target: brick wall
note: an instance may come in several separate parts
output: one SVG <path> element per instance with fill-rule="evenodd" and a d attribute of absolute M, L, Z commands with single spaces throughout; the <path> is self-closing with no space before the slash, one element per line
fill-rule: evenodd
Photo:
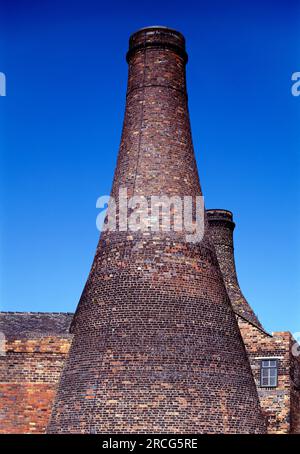
<path fill-rule="evenodd" d="M 291 402 L 291 433 L 295 433 L 300 434 L 300 347 L 296 348 L 295 340 L 291 336 L 291 345 L 290 349 L 291 353 L 290 359 L 291 357 L 291 398 L 290 396 Z"/>
<path fill-rule="evenodd" d="M 0 357 L 0 433 L 43 433 L 48 422 L 59 378 L 70 343 L 70 339 L 64 338 L 47 337 L 33 340 L 27 339 L 7 341 L 6 346 L 6 355 Z"/>
<path fill-rule="evenodd" d="M 299 359 L 292 355 L 293 338 L 289 332 L 276 332 L 271 335 L 259 329 L 241 317 L 237 317 L 242 336 L 247 350 L 259 397 L 263 413 L 266 417 L 268 429 L 268 433 L 300 433 L 299 418 L 300 409 L 299 400 L 300 395 L 298 387 L 299 387 L 300 365 Z M 273 388 L 267 388 L 261 387 L 260 380 L 260 374 L 261 360 L 264 358 L 273 358 L 278 360 L 278 385 Z"/>
<path fill-rule="evenodd" d="M 73 326 L 74 338 L 61 379 L 48 429 L 48 433 L 135 433 L 204 433 L 260 433 L 265 431 L 256 390 L 247 356 L 224 284 L 213 247 L 205 230 L 204 238 L 197 243 L 187 243 L 185 231 L 106 231 L 102 233 L 91 270 L 75 314 Z M 125 116 L 112 194 L 117 195 L 120 188 L 127 187 L 129 195 L 152 196 L 201 196 L 201 192 L 192 141 L 187 101 L 185 64 L 187 60 L 184 37 L 179 33 L 165 28 L 155 27 L 141 30 L 131 36 L 127 60 L 129 64 Z M 135 209 L 129 209 L 127 215 L 137 214 Z M 138 211 L 148 214 L 148 207 Z"/>
<path fill-rule="evenodd" d="M 71 337 L 68 333 L 62 334 L 61 331 L 66 331 L 71 318 L 71 314 L 48 314 L 0 313 L 0 331 L 4 333 L 6 338 L 4 351 L 0 357 L 0 433 L 44 433 L 48 422 L 59 378 L 71 341 Z M 58 325 L 63 321 L 63 327 L 58 331 Z"/>
<path fill-rule="evenodd" d="M 263 412 L 266 418 L 269 433 L 300 433 L 300 407 L 299 402 L 300 368 L 299 357 L 292 356 L 292 348 L 295 342 L 289 332 L 282 332 L 271 335 L 266 332 L 257 316 L 254 312 L 240 289 L 235 263 L 233 234 L 235 226 L 233 215 L 230 211 L 222 209 L 212 209 L 207 211 L 210 230 L 210 236 L 213 242 L 228 295 L 236 315 L 249 358 Z M 266 388 L 261 386 L 260 379 L 261 362 L 263 358 L 273 358 L 277 360 L 279 368 L 278 386 L 273 388 Z"/>
<path fill-rule="evenodd" d="M 15 339 L 6 341 L 6 356 L 0 356 L 0 433 L 44 433 L 48 422 L 57 387 L 58 380 L 71 342 L 71 336 L 67 335 L 64 337 L 50 336 L 42 338 L 30 339 Z M 291 354 L 295 342 L 289 332 L 270 334 L 258 329 L 239 316 L 238 323 L 247 349 L 263 412 L 267 420 L 269 433 L 300 433 L 300 358 Z M 278 388 L 260 388 L 260 364 L 261 358 L 277 357 L 279 364 L 279 373 Z"/>
<path fill-rule="evenodd" d="M 100 239 L 92 269 L 77 310 L 73 326 L 74 340 L 62 377 L 48 432 L 143 432 L 216 433 L 264 432 L 265 428 L 250 367 L 240 333 L 245 344 L 269 433 L 300 432 L 299 403 L 299 360 L 291 355 L 292 339 L 290 333 L 266 334 L 239 287 L 234 263 L 232 234 L 234 226 L 231 213 L 225 210 L 210 210 L 210 227 L 217 254 L 207 234 L 201 244 L 188 245 L 183 235 L 172 233 L 120 235 L 104 234 Z M 116 195 L 120 187 L 127 187 L 130 195 L 200 195 L 201 191 L 193 149 L 187 105 L 185 66 L 187 59 L 184 39 L 179 32 L 155 28 L 142 30 L 131 37 L 128 55 L 129 69 L 126 111 L 122 138 L 112 193 Z M 68 330 L 71 314 L 0 314 L 4 322 L 2 330 L 6 337 L 6 354 L 0 357 L 0 433 L 44 433 L 53 407 L 59 380 L 71 342 Z M 260 360 L 276 356 L 279 363 L 278 387 L 269 389 L 260 387 Z"/>

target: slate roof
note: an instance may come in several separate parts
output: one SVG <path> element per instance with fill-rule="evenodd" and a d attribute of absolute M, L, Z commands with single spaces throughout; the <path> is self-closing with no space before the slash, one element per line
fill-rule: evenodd
<path fill-rule="evenodd" d="M 73 313 L 53 312 L 0 312 L 0 332 L 4 333 L 6 338 L 32 339 L 53 335 L 63 337 L 70 336 L 69 332 L 69 328 L 73 317 Z"/>

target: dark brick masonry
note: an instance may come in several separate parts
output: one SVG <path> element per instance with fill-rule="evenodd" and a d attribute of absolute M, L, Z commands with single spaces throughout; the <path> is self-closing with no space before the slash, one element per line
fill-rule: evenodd
<path fill-rule="evenodd" d="M 68 329 L 74 314 L 66 313 L 32 313 L 9 312 L 0 314 L 0 333 L 5 333 L 6 343 L 2 347 L 6 354 L 0 357 L 0 433 L 44 433 L 48 422 L 60 374 L 72 339 Z M 290 333 L 284 332 L 270 334 L 235 311 L 239 326 L 249 358 L 258 392 L 262 409 L 267 421 L 268 433 L 300 433 L 300 357 L 293 354 L 294 350 L 300 351 Z M 231 223 L 226 222 L 228 216 L 232 221 L 232 214 L 226 210 L 208 210 L 208 217 L 210 226 L 212 218 L 218 217 L 218 222 L 214 222 L 210 233 L 215 245 L 221 270 L 228 270 L 228 253 L 232 254 L 229 263 L 234 265 L 232 229 Z M 260 387 L 260 369 L 261 359 L 274 357 L 278 360 L 278 382 L 275 388 Z M 224 229 L 230 229 L 229 233 L 224 236 Z M 222 275 L 226 283 L 226 273 Z M 217 214 L 222 212 L 223 218 Z"/>
<path fill-rule="evenodd" d="M 208 218 L 211 239 L 214 245 L 226 288 L 229 297 L 235 313 L 239 315 L 260 328 L 263 328 L 260 322 L 245 298 L 240 288 L 238 281 L 235 264 L 234 255 L 233 232 L 236 224 L 233 221 L 233 217 L 231 212 L 227 210 L 215 209 L 211 209 L 206 211 Z"/>
<path fill-rule="evenodd" d="M 295 340 L 289 332 L 277 332 L 269 334 L 264 329 L 240 290 L 236 273 L 234 254 L 233 231 L 235 226 L 231 211 L 216 209 L 207 211 L 210 230 L 210 237 L 213 241 L 227 291 L 237 318 L 239 326 L 247 352 L 256 384 L 262 410 L 267 422 L 268 433 L 300 433 L 300 356 L 295 354 L 295 350 L 299 351 L 299 345 L 297 350 Z M 276 359 L 278 370 L 277 386 L 272 387 L 262 387 L 261 382 L 261 359 Z"/>
<path fill-rule="evenodd" d="M 59 378 L 72 337 L 69 333 L 69 327 L 73 314 L 65 313 L 23 313 L 1 312 L 0 317 L 0 335 L 5 335 L 5 345 L 4 339 L 0 339 L 2 342 L 0 354 L 0 433 L 43 433 L 48 422 Z"/>
<path fill-rule="evenodd" d="M 260 433 L 266 431 L 250 366 L 234 314 L 226 292 L 214 249 L 209 240 L 206 227 L 204 239 L 196 244 L 186 242 L 186 232 L 106 232 L 101 235 L 92 268 L 77 309 L 72 326 L 74 338 L 61 378 L 48 430 L 49 433 L 169 433 Z M 138 31 L 130 39 L 130 47 L 127 56 L 129 70 L 125 117 L 112 194 L 116 196 L 120 187 L 126 187 L 130 195 L 202 195 L 193 150 L 188 111 L 185 76 L 186 55 L 184 38 L 180 33 L 166 28 L 153 27 Z"/>

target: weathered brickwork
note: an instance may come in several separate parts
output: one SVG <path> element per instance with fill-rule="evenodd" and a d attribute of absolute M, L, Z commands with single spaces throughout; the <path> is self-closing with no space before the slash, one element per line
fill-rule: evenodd
<path fill-rule="evenodd" d="M 269 433 L 300 433 L 300 356 L 294 356 L 292 351 L 297 351 L 294 340 L 289 332 L 283 332 L 268 334 L 263 328 L 241 291 L 238 282 L 236 271 L 234 256 L 233 231 L 235 226 L 231 212 L 226 210 L 207 210 L 210 229 L 210 234 L 214 244 L 228 294 L 237 318 L 240 330 L 247 350 L 260 401 L 261 407 L 266 418 Z M 278 363 L 278 383 L 276 387 L 261 387 L 261 361 L 268 358 L 276 359 Z"/>
<path fill-rule="evenodd" d="M 292 356 L 292 347 L 295 342 L 289 332 L 277 332 L 270 335 L 258 329 L 239 317 L 239 325 L 249 357 L 259 396 L 261 405 L 263 412 L 267 419 L 268 429 L 268 433 L 300 433 L 299 421 L 300 409 L 299 401 L 300 393 L 300 382 L 299 378 L 300 370 L 300 364 L 299 357 Z M 278 385 L 273 388 L 265 388 L 260 386 L 260 367 L 262 358 L 275 358 L 278 362 Z"/>
<path fill-rule="evenodd" d="M 186 231 L 176 232 L 104 232 L 101 236 L 92 267 L 72 324 L 74 337 L 60 383 L 48 429 L 48 433 L 115 433 L 142 432 L 211 433 L 264 432 L 265 427 L 250 366 L 234 314 L 229 301 L 220 271 L 214 249 L 209 240 L 206 227 L 204 239 L 198 243 L 187 243 Z M 202 194 L 193 149 L 187 103 L 185 65 L 187 60 L 184 37 L 179 33 L 165 28 L 155 27 L 141 30 L 131 37 L 127 58 L 129 69 L 125 116 L 119 155 L 113 183 L 112 194 L 117 197 L 120 187 L 126 187 L 130 195 L 198 196 Z"/>
<path fill-rule="evenodd" d="M 0 433 L 44 433 L 48 422 L 59 378 L 72 337 L 68 333 L 73 314 L 33 313 L 0 313 L 0 330 L 4 331 L 8 340 L 6 344 L 6 356 L 0 357 Z M 228 216 L 232 220 L 232 214 L 226 210 L 208 210 L 210 226 L 213 218 L 213 233 L 219 262 L 226 284 L 233 283 L 235 291 L 230 294 L 234 296 L 232 303 L 235 310 L 240 330 L 248 353 L 262 408 L 267 421 L 269 433 L 300 433 L 300 354 L 300 347 L 296 345 L 290 333 L 275 333 L 271 335 L 263 330 L 257 316 L 253 321 L 253 312 L 248 303 L 243 315 L 250 314 L 250 321 L 238 314 L 239 306 L 235 307 L 236 295 L 240 292 L 235 273 L 233 250 L 232 224 L 228 222 Z M 276 388 L 261 388 L 260 383 L 260 364 L 262 358 L 277 358 L 279 367 L 278 384 Z M 247 301 L 242 297 L 243 304 Z M 181 403 L 186 403 L 181 397 Z"/>
<path fill-rule="evenodd" d="M 63 335 L 63 330 L 68 330 L 72 315 L 66 314 L 0 313 L 0 331 L 5 334 L 6 339 L 4 353 L 0 357 L 0 433 L 44 433 L 48 422 L 61 371 L 70 345 L 71 337 L 66 331 Z"/>
<path fill-rule="evenodd" d="M 293 338 L 291 338 L 291 347 L 293 354 L 291 354 L 290 374 L 291 382 L 291 425 L 290 429 L 291 433 L 295 433 L 300 434 L 300 347 L 297 343 L 297 349 Z"/>
<path fill-rule="evenodd" d="M 35 313 L 0 313 L 0 331 L 6 333 L 5 355 L 0 356 L 0 433 L 44 433 L 48 425 L 48 433 L 169 433 L 264 433 L 266 421 L 269 433 L 300 433 L 300 358 L 292 354 L 294 342 L 290 333 L 267 334 L 240 290 L 234 260 L 232 213 L 226 210 L 208 210 L 205 220 L 205 234 L 201 243 L 186 242 L 186 231 L 180 232 L 104 232 L 100 238 L 92 268 L 75 314 Z M 185 68 L 187 59 L 184 37 L 176 31 L 160 27 L 150 27 L 132 35 L 127 56 L 129 67 L 126 109 L 121 142 L 111 195 L 117 196 L 120 188 L 127 188 L 128 196 L 141 195 L 196 196 L 202 194 L 193 150 L 187 103 Z M 262 389 L 260 379 L 262 358 L 277 358 L 279 368 L 277 387 Z"/>
<path fill-rule="evenodd" d="M 262 329 L 261 324 L 257 317 L 248 303 L 241 290 L 238 281 L 235 264 L 234 255 L 233 233 L 235 226 L 232 213 L 228 210 L 214 209 L 206 210 L 208 218 L 210 231 L 210 236 L 215 247 L 216 252 L 226 288 L 229 297 L 235 313 L 241 316 Z"/>

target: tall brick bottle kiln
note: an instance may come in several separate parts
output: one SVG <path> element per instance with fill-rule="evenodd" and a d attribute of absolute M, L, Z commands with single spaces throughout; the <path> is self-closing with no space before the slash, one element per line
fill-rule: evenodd
<path fill-rule="evenodd" d="M 235 226 L 232 212 L 220 209 L 211 209 L 206 211 L 209 225 L 209 233 L 211 241 L 214 245 L 219 264 L 223 277 L 226 289 L 234 311 L 237 316 L 241 317 L 260 329 L 264 329 L 244 296 L 240 288 L 237 276 L 235 263 L 234 252 L 233 233 Z"/>
<path fill-rule="evenodd" d="M 259 433 L 265 430 L 255 386 L 246 353 L 224 285 L 214 250 L 206 233 L 202 241 L 195 244 L 186 241 L 186 232 L 149 232 L 106 232 L 101 235 L 93 264 L 73 321 L 74 338 L 62 376 L 48 429 L 48 433 L 115 433 L 119 432 L 176 433 Z M 187 59 L 184 37 L 178 32 L 164 27 L 147 27 L 131 35 L 127 57 L 129 70 L 125 117 L 117 165 L 113 182 L 112 195 L 117 196 L 120 187 L 127 188 L 129 196 L 138 195 L 197 196 L 201 191 L 193 149 L 187 101 L 185 66 Z"/>

